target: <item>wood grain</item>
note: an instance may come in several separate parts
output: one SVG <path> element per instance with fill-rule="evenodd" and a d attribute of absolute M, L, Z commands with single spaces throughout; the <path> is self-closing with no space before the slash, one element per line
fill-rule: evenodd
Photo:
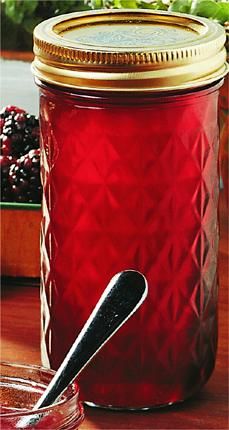
<path fill-rule="evenodd" d="M 221 237 L 220 241 L 219 266 L 220 289 L 219 294 L 219 340 L 217 360 L 215 371 L 207 384 L 199 394 L 190 400 L 178 406 L 141 413 L 131 412 L 114 412 L 98 409 L 85 408 L 86 416 L 85 420 L 81 427 L 84 430 L 111 429 L 115 430 L 124 429 L 161 429 L 209 429 L 228 430 L 228 295 L 227 291 L 228 283 L 228 217 L 225 198 L 221 195 L 220 224 Z M 39 288 L 20 285 L 11 285 L 7 282 L 2 289 L 2 360 L 26 362 L 40 364 L 40 349 L 39 342 L 40 320 Z"/>
<path fill-rule="evenodd" d="M 33 210 L 9 209 L 3 208 L 5 209 L 1 209 L 1 274 L 7 276 L 30 277 L 40 277 L 40 254 L 39 245 L 41 214 L 41 209 Z"/>

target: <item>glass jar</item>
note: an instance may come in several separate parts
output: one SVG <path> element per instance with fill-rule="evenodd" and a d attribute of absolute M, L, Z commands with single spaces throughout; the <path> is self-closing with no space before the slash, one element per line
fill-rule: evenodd
<path fill-rule="evenodd" d="M 224 33 L 220 26 L 201 18 L 149 11 L 105 10 L 92 13 L 71 14 L 46 21 L 35 29 L 35 58 L 33 69 L 40 92 L 40 103 L 43 197 L 41 290 L 43 335 L 42 340 L 42 358 L 45 365 L 57 368 L 86 320 L 111 277 L 117 272 L 127 269 L 135 269 L 145 273 L 149 286 L 148 298 L 138 312 L 101 351 L 80 377 L 81 395 L 88 404 L 117 408 L 142 409 L 174 403 L 188 398 L 206 382 L 214 368 L 217 340 L 217 271 L 218 225 L 217 211 L 219 183 L 218 176 L 218 130 L 217 115 L 218 93 L 225 71 Z"/>
<path fill-rule="evenodd" d="M 55 373 L 53 371 L 36 366 L 17 364 L 2 362 L 1 367 L 0 385 L 1 391 L 1 400 L 0 427 L 5 430 L 18 429 L 23 419 L 34 419 L 35 423 L 38 414 L 38 410 L 32 410 L 33 406 L 46 388 Z M 52 406 L 39 409 L 39 414 L 43 413 L 41 419 L 33 426 L 28 428 L 47 430 L 53 429 L 58 430 L 74 430 L 78 429 L 84 417 L 82 405 L 78 402 L 79 391 L 78 386 L 74 383 L 65 391 L 60 401 Z"/>

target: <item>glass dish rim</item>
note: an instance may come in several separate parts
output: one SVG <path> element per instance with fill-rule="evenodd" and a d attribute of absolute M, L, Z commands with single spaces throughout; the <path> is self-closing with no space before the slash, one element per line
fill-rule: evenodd
<path fill-rule="evenodd" d="M 68 386 L 73 387 L 74 384 L 74 389 L 72 390 L 72 394 L 65 399 L 59 401 L 55 404 L 38 409 L 34 410 L 23 411 L 19 411 L 6 413 L 0 413 L 0 418 L 6 418 L 4 419 L 14 418 L 22 416 L 30 416 L 34 414 L 41 413 L 49 412 L 50 410 L 54 411 L 58 408 L 66 404 L 71 400 L 75 400 L 78 405 L 79 414 L 77 418 L 77 423 L 80 423 L 84 416 L 82 403 L 77 401 L 79 393 L 79 387 L 77 382 L 74 382 Z M 55 371 L 51 369 L 46 368 L 42 366 L 16 362 L 0 361 L 0 365 L 9 368 L 16 368 L 42 371 L 50 375 L 54 375 Z M 3 375 L 0 375 L 0 379 L 1 379 Z"/>

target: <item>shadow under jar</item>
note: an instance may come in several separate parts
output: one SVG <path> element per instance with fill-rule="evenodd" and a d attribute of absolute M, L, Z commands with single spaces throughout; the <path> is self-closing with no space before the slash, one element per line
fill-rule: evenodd
<path fill-rule="evenodd" d="M 217 121 L 218 93 L 226 72 L 223 28 L 203 18 L 145 10 L 100 10 L 89 14 L 85 12 L 53 18 L 38 25 L 34 33 L 34 53 L 33 71 L 40 90 L 40 104 L 43 198 L 41 291 L 43 331 L 42 342 L 42 359 L 44 364 L 57 368 L 92 310 L 105 286 L 114 273 L 127 269 L 135 269 L 144 273 L 149 283 L 149 295 L 138 314 L 131 319 L 98 355 L 79 378 L 82 396 L 88 404 L 107 407 L 141 409 L 174 403 L 190 397 L 207 381 L 214 367 L 217 342 L 217 271 L 218 225 L 217 212 L 219 185 L 218 170 L 218 125 Z"/>

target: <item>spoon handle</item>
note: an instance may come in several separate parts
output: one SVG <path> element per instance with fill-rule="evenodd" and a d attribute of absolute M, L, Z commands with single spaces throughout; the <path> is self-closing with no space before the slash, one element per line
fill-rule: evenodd
<path fill-rule="evenodd" d="M 107 341 L 138 308 L 144 300 L 147 294 L 147 282 L 144 276 L 139 272 L 132 270 L 127 270 L 117 274 L 112 278 L 82 330 L 76 339 L 61 365 L 47 388 L 37 403 L 34 408 L 35 409 L 47 406 L 55 402 L 67 387 L 78 375 L 91 359 Z"/>

